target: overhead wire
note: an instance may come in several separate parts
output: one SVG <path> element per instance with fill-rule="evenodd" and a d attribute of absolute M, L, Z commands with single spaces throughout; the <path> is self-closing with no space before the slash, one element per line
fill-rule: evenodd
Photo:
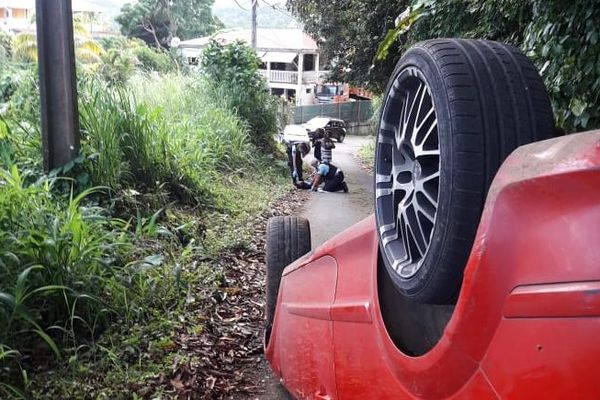
<path fill-rule="evenodd" d="M 259 0 L 263 3 L 274 10 L 278 12 L 282 15 L 287 17 L 297 22 L 301 23 L 301 21 L 296 18 L 290 13 L 286 10 L 278 7 L 274 4 L 269 3 L 265 0 Z"/>
<path fill-rule="evenodd" d="M 234 0 L 236 4 L 237 4 L 239 8 L 245 11 L 249 12 L 251 10 L 249 9 L 244 7 L 237 1 L 239 0 Z M 252 4 L 252 0 L 251 0 L 251 4 Z"/>

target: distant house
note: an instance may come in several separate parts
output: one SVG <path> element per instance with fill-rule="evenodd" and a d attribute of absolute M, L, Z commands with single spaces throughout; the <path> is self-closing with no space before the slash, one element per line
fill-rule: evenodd
<path fill-rule="evenodd" d="M 28 30 L 32 24 L 31 20 L 35 9 L 35 0 L 0 0 L 0 29 L 1 29 L 13 32 L 18 32 Z"/>
<path fill-rule="evenodd" d="M 35 11 L 35 0 L 0 0 L 0 29 L 15 33 L 26 31 L 35 32 L 35 23 L 34 19 Z M 80 17 L 82 22 L 89 27 L 91 33 L 104 33 L 103 10 L 95 4 L 86 0 L 72 0 L 72 5 L 73 15 Z"/>
<path fill-rule="evenodd" d="M 274 29 L 258 28 L 257 33 L 257 54 L 262 61 L 260 72 L 267 80 L 271 93 L 275 95 L 282 95 L 289 99 L 294 99 L 297 105 L 315 103 L 315 86 L 321 82 L 325 72 L 320 70 L 319 50 L 315 41 L 300 29 Z M 249 44 L 251 40 L 251 32 L 248 28 L 222 32 L 209 37 L 204 37 L 180 42 L 178 48 L 191 65 L 197 64 L 203 49 L 212 39 L 225 44 L 240 40 Z"/>

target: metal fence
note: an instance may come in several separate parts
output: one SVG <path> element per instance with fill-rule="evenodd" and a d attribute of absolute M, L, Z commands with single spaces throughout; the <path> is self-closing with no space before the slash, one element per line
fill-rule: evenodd
<path fill-rule="evenodd" d="M 311 119 L 318 116 L 324 116 L 341 119 L 348 123 L 362 123 L 367 122 L 373 117 L 373 107 L 371 99 L 370 100 L 356 101 L 338 103 L 308 105 L 292 107 L 293 120 L 295 124 L 300 124 L 306 122 Z"/>

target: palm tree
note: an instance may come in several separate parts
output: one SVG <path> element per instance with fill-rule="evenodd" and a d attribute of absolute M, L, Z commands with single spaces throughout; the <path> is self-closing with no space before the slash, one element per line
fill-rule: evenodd
<path fill-rule="evenodd" d="M 101 62 L 101 56 L 104 52 L 100 44 L 91 38 L 83 23 L 77 18 L 73 20 L 74 43 L 76 59 L 84 63 L 91 64 L 96 64 Z M 32 33 L 22 32 L 14 37 L 12 45 L 12 52 L 15 59 L 22 62 L 37 62 L 37 46 L 36 35 Z"/>

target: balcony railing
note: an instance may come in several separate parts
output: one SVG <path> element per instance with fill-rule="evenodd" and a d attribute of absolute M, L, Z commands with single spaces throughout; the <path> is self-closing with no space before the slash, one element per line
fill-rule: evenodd
<path fill-rule="evenodd" d="M 294 71 L 266 70 L 262 69 L 258 71 L 270 82 L 275 83 L 283 83 L 298 84 L 298 72 Z M 320 71 L 318 75 L 316 71 L 306 71 L 302 73 L 302 84 L 312 84 L 319 83 L 318 78 L 322 77 L 325 73 L 324 71 Z"/>

